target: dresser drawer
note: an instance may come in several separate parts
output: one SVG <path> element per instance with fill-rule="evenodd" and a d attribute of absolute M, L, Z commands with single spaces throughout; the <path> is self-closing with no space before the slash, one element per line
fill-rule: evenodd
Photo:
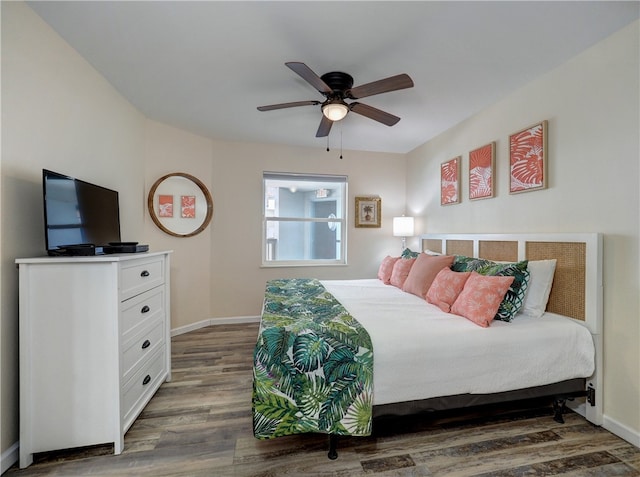
<path fill-rule="evenodd" d="M 165 361 L 166 347 L 162 346 L 151 356 L 149 360 L 145 360 L 144 363 L 131 379 L 124 384 L 122 395 L 122 413 L 124 428 L 128 428 L 159 386 L 166 376 Z"/>
<path fill-rule="evenodd" d="M 120 325 L 122 342 L 126 341 L 132 333 L 136 333 L 149 322 L 165 315 L 164 302 L 165 304 L 165 287 L 158 287 L 135 297 L 121 304 L 121 320 Z"/>
<path fill-rule="evenodd" d="M 123 301 L 164 283 L 165 278 L 164 261 L 161 257 L 155 257 L 144 260 L 137 260 L 129 262 L 123 262 L 121 266 L 120 273 L 121 286 L 120 291 L 120 299 Z"/>
<path fill-rule="evenodd" d="M 145 321 L 145 324 L 140 331 L 132 335 L 132 337 L 124 342 L 122 346 L 122 377 L 125 382 L 134 374 L 146 357 L 154 353 L 160 347 L 164 346 L 165 342 L 165 322 L 162 315 L 156 319 L 149 321 Z"/>

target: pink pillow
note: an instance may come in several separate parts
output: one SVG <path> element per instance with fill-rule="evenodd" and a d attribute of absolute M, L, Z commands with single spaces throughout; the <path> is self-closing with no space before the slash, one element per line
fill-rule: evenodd
<path fill-rule="evenodd" d="M 455 272 L 447 268 L 443 268 L 436 276 L 431 286 L 427 292 L 426 297 L 427 302 L 438 306 L 443 311 L 447 313 L 451 312 L 451 307 L 463 289 L 472 272 Z"/>
<path fill-rule="evenodd" d="M 393 267 L 392 273 L 390 279 L 390 284 L 399 288 L 402 288 L 412 266 L 416 260 L 415 258 L 405 259 L 403 258 L 396 261 Z"/>
<path fill-rule="evenodd" d="M 403 291 L 416 295 L 424 299 L 437 274 L 444 268 L 450 267 L 453 263 L 454 257 L 445 255 L 435 256 L 428 255 L 424 253 L 420 253 L 410 271 L 402 287 Z"/>
<path fill-rule="evenodd" d="M 394 264 L 401 257 L 396 257 L 386 256 L 381 263 L 378 271 L 377 278 L 381 280 L 385 284 L 390 284 L 390 280 Z"/>
<path fill-rule="evenodd" d="M 462 291 L 451 307 L 451 312 L 466 318 L 478 325 L 484 327 L 488 327 L 493 319 L 505 295 L 515 278 L 514 276 L 485 276 L 473 271 L 466 282 Z"/>

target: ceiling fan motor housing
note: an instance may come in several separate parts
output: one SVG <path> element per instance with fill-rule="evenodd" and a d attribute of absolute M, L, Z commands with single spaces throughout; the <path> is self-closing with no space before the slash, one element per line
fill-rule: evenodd
<path fill-rule="evenodd" d="M 353 83 L 354 81 L 352 76 L 346 73 L 340 72 L 330 72 L 321 76 L 322 81 L 333 90 L 335 96 L 340 98 L 340 99 L 344 98 L 344 93 L 353 87 Z"/>

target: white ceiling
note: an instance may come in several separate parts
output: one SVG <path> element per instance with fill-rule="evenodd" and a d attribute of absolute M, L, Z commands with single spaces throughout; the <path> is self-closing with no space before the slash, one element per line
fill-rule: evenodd
<path fill-rule="evenodd" d="M 352 74 L 355 86 L 402 73 L 410 74 L 416 87 L 364 98 L 360 101 L 403 118 L 392 128 L 353 113 L 333 127 L 329 140 L 332 148 L 340 147 L 341 135 L 344 149 L 406 153 L 416 147 L 561 64 L 639 17 L 640 1 L 497 2 L 301 1 L 199 1 L 152 1 L 132 2 L 110 1 L 42 1 L 28 4 L 147 117 L 211 138 L 326 148 L 327 140 L 314 137 L 321 118 L 320 106 L 309 106 L 259 113 L 257 106 L 286 102 L 325 99 L 283 63 L 290 61 L 303 61 L 319 75 L 334 70 Z"/>

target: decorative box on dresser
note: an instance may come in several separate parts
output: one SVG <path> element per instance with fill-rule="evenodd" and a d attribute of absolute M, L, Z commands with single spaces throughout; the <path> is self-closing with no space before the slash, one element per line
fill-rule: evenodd
<path fill-rule="evenodd" d="M 171 378 L 170 325 L 170 252 L 103 255 L 86 257 L 47 257 L 18 259 L 19 276 L 20 412 L 20 468 L 32 464 L 33 453 L 113 442 L 115 455 L 121 453 L 124 446 L 124 435 L 162 383 Z"/>

